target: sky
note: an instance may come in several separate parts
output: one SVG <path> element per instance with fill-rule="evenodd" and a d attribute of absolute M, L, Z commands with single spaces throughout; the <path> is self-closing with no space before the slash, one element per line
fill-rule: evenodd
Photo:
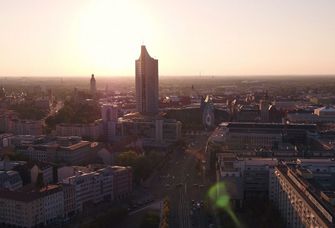
<path fill-rule="evenodd" d="M 335 0 L 181 0 L 29 0 L 0 0 L 0 76 L 84 76 L 93 73 L 98 76 L 133 76 L 135 71 L 135 59 L 139 58 L 141 44 L 146 46 L 150 55 L 159 60 L 159 75 L 304 75 L 335 74 Z"/>

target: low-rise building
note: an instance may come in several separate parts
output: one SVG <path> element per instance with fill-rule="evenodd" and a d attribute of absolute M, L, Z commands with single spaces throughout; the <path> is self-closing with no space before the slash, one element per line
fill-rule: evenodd
<path fill-rule="evenodd" d="M 71 123 L 57 124 L 56 127 L 56 134 L 59 136 L 77 136 L 87 138 L 94 140 L 96 140 L 100 138 L 104 135 L 103 128 L 102 120 L 100 119 L 92 123 L 84 124 L 69 124 Z"/>
<path fill-rule="evenodd" d="M 20 119 L 17 114 L 13 111 L 9 110 L 5 110 L 0 116 L 0 130 L 5 132 L 12 133 L 16 135 L 40 135 L 44 132 L 43 131 L 44 120 L 30 120 Z"/>
<path fill-rule="evenodd" d="M 119 118 L 117 122 L 110 121 L 106 123 L 108 131 L 108 141 L 114 141 L 119 140 L 123 138 L 131 136 L 135 136 L 139 138 L 143 141 L 143 146 L 161 146 L 168 145 L 177 141 L 181 138 L 181 122 L 177 121 L 173 119 L 166 119 L 162 117 L 158 116 L 145 116 L 138 113 L 132 113 Z"/>
<path fill-rule="evenodd" d="M 181 136 L 181 122 L 174 119 L 164 118 L 165 113 L 160 113 L 156 115 L 144 115 L 137 112 L 133 112 L 119 117 L 120 110 L 117 106 L 105 104 L 101 107 L 102 120 L 106 137 L 109 142 L 119 141 L 125 138 L 132 137 L 137 137 L 143 141 L 143 146 L 163 146 L 168 145 L 179 140 Z"/>
<path fill-rule="evenodd" d="M 18 172 L 17 171 L 13 171 L 9 170 L 11 171 L 0 171 L 0 188 L 8 189 L 9 190 L 13 191 L 19 189 L 23 186 L 23 182 Z"/>
<path fill-rule="evenodd" d="M 287 142 L 293 141 L 297 143 L 306 143 L 309 138 L 312 137 L 317 136 L 317 126 L 314 124 L 293 124 L 271 123 L 261 123 L 229 122 L 220 124 L 213 134 L 209 140 L 219 144 L 223 145 L 227 148 L 232 149 L 254 149 L 261 148 L 270 149 L 278 147 L 279 144 Z"/>
<path fill-rule="evenodd" d="M 79 137 L 59 137 L 53 140 L 38 141 L 40 142 L 33 141 L 21 142 L 16 145 L 16 150 L 31 160 L 35 161 L 52 162 L 65 163 L 71 165 L 78 165 L 86 163 L 90 161 L 94 158 L 99 147 L 99 143 L 96 142 L 84 141 Z"/>

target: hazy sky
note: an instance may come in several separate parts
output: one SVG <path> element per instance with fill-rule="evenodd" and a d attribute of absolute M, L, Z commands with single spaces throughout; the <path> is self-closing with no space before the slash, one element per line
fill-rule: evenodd
<path fill-rule="evenodd" d="M 159 59 L 159 70 L 161 75 L 246 75 L 269 74 L 335 74 L 335 0 L 161 0 L 18 0 L 0 0 L 0 76 L 14 75 L 19 76 L 56 76 L 60 75 L 79 76 L 94 74 L 107 76 L 118 75 L 134 75 L 134 61 L 139 55 L 141 44 L 145 44 L 151 56 Z"/>

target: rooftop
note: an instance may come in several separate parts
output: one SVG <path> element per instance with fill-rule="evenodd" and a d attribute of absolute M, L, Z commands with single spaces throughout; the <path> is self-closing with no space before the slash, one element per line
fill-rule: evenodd
<path fill-rule="evenodd" d="M 33 186 L 29 185 L 24 187 L 17 191 L 11 191 L 3 189 L 0 189 L 0 198 L 3 199 L 7 199 L 24 202 L 30 202 L 36 200 L 45 196 L 53 194 L 57 192 L 61 191 L 62 187 L 59 185 L 49 185 L 43 188 L 39 189 L 38 189 Z"/>

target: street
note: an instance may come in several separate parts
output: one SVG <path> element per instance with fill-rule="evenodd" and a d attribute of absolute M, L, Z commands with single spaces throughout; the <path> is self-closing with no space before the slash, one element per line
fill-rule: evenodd
<path fill-rule="evenodd" d="M 170 220 L 170 227 L 200 227 L 208 227 L 209 225 L 208 218 L 206 212 L 206 204 L 205 202 L 206 194 L 210 186 L 210 181 L 204 175 L 203 167 L 205 166 L 202 162 L 204 159 L 203 151 L 206 144 L 207 138 L 206 136 L 198 136 L 188 144 L 188 148 L 185 150 L 174 151 L 171 155 L 171 157 L 168 162 L 155 173 L 145 185 L 145 189 L 147 193 L 152 195 L 156 199 L 161 199 L 168 197 L 171 203 Z"/>

